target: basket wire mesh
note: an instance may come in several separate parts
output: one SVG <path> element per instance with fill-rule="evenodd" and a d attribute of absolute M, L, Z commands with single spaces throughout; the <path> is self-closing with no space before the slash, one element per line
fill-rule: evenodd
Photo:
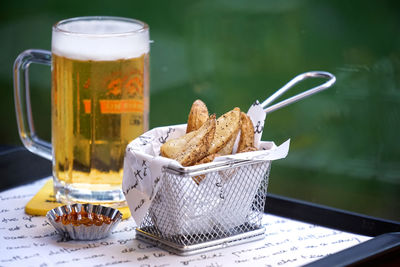
<path fill-rule="evenodd" d="M 168 250 L 181 255 L 189 255 L 220 247 L 224 247 L 263 238 L 264 229 L 261 223 L 267 190 L 270 168 L 270 161 L 261 161 L 247 160 L 235 165 L 228 161 L 222 168 L 209 166 L 203 170 L 197 168 L 195 172 L 186 169 L 179 171 L 168 168 L 164 168 L 162 183 L 142 223 L 137 229 L 137 238 L 153 243 Z"/>

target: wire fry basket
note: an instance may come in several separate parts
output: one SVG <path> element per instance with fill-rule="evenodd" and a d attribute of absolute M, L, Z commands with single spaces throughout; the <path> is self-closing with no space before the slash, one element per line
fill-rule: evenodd
<path fill-rule="evenodd" d="M 241 160 L 243 161 L 232 161 L 204 164 L 200 167 L 186 167 L 180 168 L 168 167 L 164 168 L 162 183 L 142 223 L 137 229 L 137 238 L 157 245 L 169 251 L 182 255 L 189 255 L 214 249 L 238 244 L 263 238 L 264 229 L 261 223 L 268 183 L 270 167 L 270 161 Z"/>
<path fill-rule="evenodd" d="M 262 160 L 253 154 L 252 159 L 231 159 L 188 167 L 183 167 L 176 165 L 170 165 L 163 167 L 160 182 L 160 187 L 151 203 L 148 211 L 136 231 L 137 238 L 157 245 L 167 250 L 180 255 L 189 255 L 265 238 L 262 220 L 268 184 L 271 161 L 269 158 Z M 256 101 L 249 110 L 248 114 L 252 119 L 256 119 L 257 123 L 253 121 L 256 144 L 260 141 L 266 115 L 283 107 L 324 90 L 332 86 L 336 80 L 335 76 L 327 72 L 313 71 L 298 75 L 260 104 Z M 274 101 L 298 83 L 309 78 L 321 78 L 329 80 L 322 84 L 272 105 Z M 140 146 L 141 142 L 150 152 L 159 151 L 152 146 L 145 146 L 155 140 L 150 136 L 143 136 L 133 145 Z M 131 188 L 137 188 L 138 181 L 135 177 L 127 187 L 126 196 Z M 131 170 L 127 168 L 127 178 L 135 176 Z M 143 203 L 139 201 L 139 206 L 134 207 L 134 211 L 140 208 Z M 169 128 L 163 141 L 170 133 Z M 150 156 L 142 156 L 146 159 L 152 158 Z M 132 158 L 129 162 L 136 162 Z"/>

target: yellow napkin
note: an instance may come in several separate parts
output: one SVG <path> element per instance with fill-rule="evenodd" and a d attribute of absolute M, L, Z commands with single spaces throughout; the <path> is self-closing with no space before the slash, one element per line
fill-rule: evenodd
<path fill-rule="evenodd" d="M 50 178 L 45 184 L 39 191 L 27 204 L 25 208 L 25 212 L 30 215 L 34 215 L 45 216 L 49 210 L 56 208 L 56 207 L 64 205 L 63 203 L 59 203 L 55 198 L 53 192 L 53 182 Z M 123 214 L 123 219 L 127 219 L 131 216 L 129 208 L 126 206 L 117 209 Z"/>

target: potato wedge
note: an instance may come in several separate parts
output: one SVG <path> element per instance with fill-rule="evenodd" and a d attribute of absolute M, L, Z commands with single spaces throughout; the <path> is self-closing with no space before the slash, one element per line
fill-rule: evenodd
<path fill-rule="evenodd" d="M 177 156 L 183 152 L 187 146 L 187 144 L 196 134 L 195 130 L 179 138 L 169 140 L 160 147 L 160 152 L 162 156 L 173 159 L 177 158 Z"/>
<path fill-rule="evenodd" d="M 216 126 L 216 120 L 214 114 L 209 117 L 209 119 L 197 130 L 189 133 L 179 138 L 175 139 L 171 139 L 161 146 L 160 151 L 162 156 L 174 159 L 176 160 L 184 166 L 189 166 L 194 164 L 201 159 L 207 156 L 210 145 L 214 137 Z"/>
<path fill-rule="evenodd" d="M 240 117 L 241 123 L 241 127 L 240 140 L 239 140 L 237 152 L 239 153 L 244 151 L 245 149 L 250 147 L 254 147 L 254 127 L 252 122 L 249 116 L 243 112 L 242 111 Z"/>
<path fill-rule="evenodd" d="M 208 163 L 212 162 L 215 158 L 221 156 L 219 153 L 213 153 L 215 154 L 210 154 L 205 157 L 201 159 L 193 165 L 205 164 L 203 163 Z"/>
<path fill-rule="evenodd" d="M 196 131 L 196 135 L 187 143 L 187 147 L 181 154 L 177 155 L 179 156 L 175 159 L 183 165 L 181 166 L 190 166 L 194 164 L 201 159 L 208 155 L 209 148 L 212 143 L 215 136 L 216 126 L 216 122 L 215 115 L 211 115 L 209 119 Z"/>
<path fill-rule="evenodd" d="M 186 133 L 188 133 L 194 131 L 198 129 L 206 122 L 209 117 L 209 113 L 207 107 L 204 102 L 200 100 L 196 100 L 192 105 L 188 118 Z"/>
<path fill-rule="evenodd" d="M 223 155 L 228 155 L 232 154 L 234 145 L 238 135 L 240 128 L 239 126 L 236 131 L 236 132 L 233 133 L 231 138 L 218 152 L 218 154 Z"/>
<path fill-rule="evenodd" d="M 217 119 L 216 123 L 215 136 L 211 144 L 208 154 L 212 154 L 217 153 L 224 147 L 225 147 L 230 140 L 233 139 L 233 136 L 236 136 L 240 127 L 240 109 L 236 107 L 232 110 L 226 113 Z"/>
<path fill-rule="evenodd" d="M 237 152 L 237 153 L 241 153 L 250 152 L 257 151 L 258 149 L 254 147 L 247 147 L 242 150 Z"/>

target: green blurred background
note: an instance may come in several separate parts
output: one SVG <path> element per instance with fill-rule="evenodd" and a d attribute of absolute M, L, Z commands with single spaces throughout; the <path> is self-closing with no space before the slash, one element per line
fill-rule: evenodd
<path fill-rule="evenodd" d="M 185 122 L 192 102 L 199 97 L 207 104 L 210 111 L 219 115 L 237 106 L 245 111 L 256 98 L 262 101 L 299 73 L 311 70 L 329 71 L 337 77 L 337 83 L 333 88 L 273 113 L 267 117 L 263 140 L 272 140 L 279 144 L 290 138 L 291 148 L 287 158 L 273 163 L 269 192 L 389 219 L 400 220 L 400 84 L 400 5 L 398 1 L 344 1 L 290 0 L 284 1 L 262 0 L 249 1 L 229 0 L 186 1 L 182 0 L 162 1 L 22 1 L 0 2 L 0 35 L 4 39 L 0 43 L 0 113 L 2 125 L 0 135 L 0 145 L 21 145 L 17 131 L 13 100 L 12 68 L 14 60 L 21 51 L 31 48 L 50 49 L 52 25 L 57 21 L 70 17 L 94 15 L 106 15 L 136 18 L 149 23 L 152 42 L 151 48 L 151 102 L 150 123 L 151 127 Z M 49 67 L 36 65 L 31 68 L 31 94 L 36 130 L 43 139 L 50 140 L 50 71 Z M 322 82 L 317 80 L 297 86 L 287 97 Z"/>

